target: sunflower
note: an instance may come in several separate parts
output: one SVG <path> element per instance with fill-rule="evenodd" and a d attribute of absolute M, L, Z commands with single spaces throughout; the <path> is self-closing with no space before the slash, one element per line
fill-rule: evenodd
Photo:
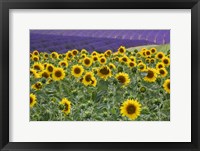
<path fill-rule="evenodd" d="M 45 83 L 48 84 L 49 84 L 53 82 L 53 79 L 51 78 Z"/>
<path fill-rule="evenodd" d="M 43 65 L 45 69 L 46 69 L 46 68 L 48 64 L 46 61 Z"/>
<path fill-rule="evenodd" d="M 64 72 L 63 68 L 54 68 L 52 75 L 53 80 L 57 81 L 60 80 L 64 79 L 65 77 L 65 70 Z"/>
<path fill-rule="evenodd" d="M 115 77 L 121 84 L 126 85 L 130 83 L 130 79 L 128 74 L 123 72 L 119 72 L 121 73 L 118 73 Z"/>
<path fill-rule="evenodd" d="M 157 60 L 158 59 L 161 59 L 166 55 L 162 52 L 158 52 L 156 55 Z"/>
<path fill-rule="evenodd" d="M 166 76 L 168 73 L 166 69 L 165 68 L 161 68 L 158 70 L 159 74 L 163 77 L 167 77 Z"/>
<path fill-rule="evenodd" d="M 122 106 L 120 108 L 120 114 L 121 112 L 122 116 L 126 116 L 132 120 L 135 120 L 139 115 L 140 117 L 141 108 L 141 104 L 136 100 L 128 99 L 124 102 L 123 102 Z"/>
<path fill-rule="evenodd" d="M 78 50 L 77 49 L 73 49 L 75 50 L 72 50 L 72 55 L 75 56 L 78 54 Z"/>
<path fill-rule="evenodd" d="M 90 54 L 93 56 L 97 56 L 99 54 L 95 51 L 94 51 Z"/>
<path fill-rule="evenodd" d="M 118 49 L 118 53 L 120 54 L 124 54 L 126 52 L 126 48 L 124 46 L 120 46 Z"/>
<path fill-rule="evenodd" d="M 110 56 L 112 54 L 112 50 L 108 50 L 104 53 L 106 56 Z"/>
<path fill-rule="evenodd" d="M 146 63 L 150 63 L 150 59 L 148 58 L 146 58 L 145 61 Z"/>
<path fill-rule="evenodd" d="M 73 55 L 71 51 L 68 51 L 66 54 L 66 58 L 67 60 L 71 59 Z"/>
<path fill-rule="evenodd" d="M 145 55 L 146 57 L 151 56 L 151 51 L 150 50 L 146 50 L 145 53 Z"/>
<path fill-rule="evenodd" d="M 62 111 L 66 114 L 64 115 L 68 115 L 70 113 L 71 107 L 71 103 L 67 98 L 63 98 L 60 103 L 62 105 L 64 105 L 64 109 Z"/>
<path fill-rule="evenodd" d="M 83 65 L 87 66 L 85 67 L 90 67 L 92 64 L 92 59 L 88 57 L 85 57 L 83 60 Z"/>
<path fill-rule="evenodd" d="M 132 68 L 136 66 L 137 64 L 133 61 L 129 61 L 128 64 L 129 67 Z"/>
<path fill-rule="evenodd" d="M 37 82 L 30 87 L 35 90 L 40 90 L 42 87 L 42 83 L 41 82 Z"/>
<path fill-rule="evenodd" d="M 112 69 L 116 69 L 116 67 L 113 63 L 109 63 L 109 68 Z"/>
<path fill-rule="evenodd" d="M 101 64 L 106 64 L 107 60 L 105 57 L 103 57 L 99 58 L 100 65 Z"/>
<path fill-rule="evenodd" d="M 162 61 L 165 65 L 165 66 L 169 66 L 170 64 L 170 59 L 168 57 L 164 57 L 163 56 Z"/>
<path fill-rule="evenodd" d="M 59 65 L 62 67 L 68 67 L 68 62 L 64 60 L 63 60 L 59 62 Z"/>
<path fill-rule="evenodd" d="M 156 53 L 157 51 L 157 49 L 155 48 L 151 48 L 150 50 L 152 54 Z"/>
<path fill-rule="evenodd" d="M 49 78 L 50 76 L 49 72 L 46 70 L 44 70 L 39 73 L 40 75 L 40 77 Z"/>
<path fill-rule="evenodd" d="M 126 63 L 130 60 L 129 59 L 128 57 L 124 55 L 125 56 L 121 57 L 119 61 L 122 62 Z"/>
<path fill-rule="evenodd" d="M 146 48 L 142 48 L 140 52 L 140 53 L 144 58 L 146 55 L 147 48 L 146 50 Z"/>
<path fill-rule="evenodd" d="M 39 54 L 38 50 L 34 50 L 32 53 L 33 55 L 38 56 Z"/>
<path fill-rule="evenodd" d="M 50 55 L 51 58 L 56 59 L 60 56 L 59 55 L 57 52 L 52 52 Z"/>
<path fill-rule="evenodd" d="M 157 70 L 161 68 L 164 68 L 165 66 L 162 62 L 158 62 L 156 65 L 156 68 Z"/>
<path fill-rule="evenodd" d="M 98 60 L 98 57 L 96 56 L 92 56 L 92 58 L 94 62 Z"/>
<path fill-rule="evenodd" d="M 43 70 L 44 68 L 42 64 L 37 62 L 35 62 L 32 67 L 34 68 L 32 69 L 39 70 Z"/>
<path fill-rule="evenodd" d="M 129 59 L 132 61 L 136 62 L 136 58 L 134 56 L 130 56 Z"/>
<path fill-rule="evenodd" d="M 47 64 L 46 69 L 49 73 L 52 73 L 55 67 L 51 64 Z"/>
<path fill-rule="evenodd" d="M 110 68 L 108 66 L 104 65 L 105 66 L 101 66 L 98 70 L 97 73 L 99 77 L 105 80 L 107 80 L 107 78 L 112 76 L 112 74 Z"/>
<path fill-rule="evenodd" d="M 156 80 L 158 71 L 156 69 L 152 68 L 149 68 L 145 71 L 147 71 L 147 74 L 144 78 L 145 81 L 150 82 L 155 82 Z"/>
<path fill-rule="evenodd" d="M 81 58 L 84 58 L 88 55 L 85 54 L 81 54 Z"/>
<path fill-rule="evenodd" d="M 43 56 L 44 59 L 47 59 L 49 57 L 48 53 L 44 53 Z"/>
<path fill-rule="evenodd" d="M 139 71 L 145 71 L 146 69 L 146 65 L 144 63 L 140 62 L 137 66 Z"/>
<path fill-rule="evenodd" d="M 33 57 L 32 55 L 32 61 L 36 61 L 35 62 L 39 61 L 39 57 L 34 55 Z"/>
<path fill-rule="evenodd" d="M 92 82 L 92 78 L 93 80 L 94 76 L 93 72 L 86 72 L 86 74 L 84 76 L 82 81 L 85 86 L 87 86 L 91 84 Z"/>
<path fill-rule="evenodd" d="M 152 65 L 155 61 L 154 57 L 153 59 L 152 57 L 150 60 L 150 63 L 152 63 Z"/>
<path fill-rule="evenodd" d="M 170 93 L 170 79 L 166 79 L 164 82 L 163 86 L 165 91 L 168 93 Z"/>
<path fill-rule="evenodd" d="M 36 99 L 37 101 L 36 96 L 36 94 L 35 96 L 32 92 L 30 95 L 30 105 L 31 109 L 37 102 Z"/>
<path fill-rule="evenodd" d="M 84 68 L 80 65 L 73 65 L 71 70 L 71 74 L 75 77 L 79 77 L 83 74 L 84 70 Z"/>
<path fill-rule="evenodd" d="M 32 69 L 30 69 L 30 75 L 31 75 L 35 76 L 33 77 L 37 79 L 42 77 L 40 75 L 39 72 L 38 74 L 36 70 Z"/>
<path fill-rule="evenodd" d="M 87 53 L 87 50 L 86 49 L 82 49 L 81 52 L 81 54 L 83 54 Z"/>

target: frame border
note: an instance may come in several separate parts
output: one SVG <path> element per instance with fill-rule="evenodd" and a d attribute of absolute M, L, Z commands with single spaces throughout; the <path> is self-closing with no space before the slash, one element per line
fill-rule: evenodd
<path fill-rule="evenodd" d="M 157 149 L 157 150 L 174 151 L 200 151 L 200 111 L 197 110 L 200 109 L 200 101 L 199 103 L 200 94 L 198 91 L 200 84 L 199 76 L 200 74 L 200 53 L 198 52 L 200 48 L 200 4 L 199 0 L 130 0 L 95 0 L 49 0 L 0 0 L 0 46 L 0 61 L 1 59 L 0 68 L 0 136 L 0 148 L 2 151 L 29 150 L 36 150 L 40 151 L 49 150 L 75 150 L 73 151 L 86 150 L 132 150 L 149 151 Z M 191 85 L 192 83 L 191 92 L 192 96 L 191 98 L 192 102 L 191 125 L 191 142 L 178 142 L 172 143 L 168 142 L 164 143 L 152 142 L 127 143 L 107 142 L 99 143 L 101 142 L 90 143 L 92 142 L 82 143 L 75 142 L 61 143 L 52 142 L 36 143 L 38 142 L 33 143 L 9 142 L 9 9 L 75 9 L 80 9 L 191 9 L 191 40 L 192 44 L 191 48 L 192 52 L 191 73 Z"/>

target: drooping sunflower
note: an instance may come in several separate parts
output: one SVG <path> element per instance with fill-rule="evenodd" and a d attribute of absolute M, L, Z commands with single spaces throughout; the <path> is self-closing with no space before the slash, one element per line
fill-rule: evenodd
<path fill-rule="evenodd" d="M 92 82 L 92 80 L 94 76 L 93 72 L 85 72 L 87 73 L 83 76 L 82 83 L 86 86 L 90 85 Z"/>
<path fill-rule="evenodd" d="M 86 56 L 83 60 L 83 65 L 87 67 L 90 67 L 91 66 L 93 62 L 91 58 L 87 57 Z"/>
<path fill-rule="evenodd" d="M 145 81 L 150 82 L 155 82 L 157 77 L 158 71 L 156 69 L 152 68 L 149 68 L 146 70 L 147 74 L 144 78 Z"/>
<path fill-rule="evenodd" d="M 33 55 L 38 56 L 39 54 L 38 50 L 34 50 L 32 53 Z"/>
<path fill-rule="evenodd" d="M 34 68 L 32 69 L 39 70 L 40 70 L 40 71 L 44 69 L 43 65 L 41 63 L 35 62 L 32 67 Z"/>
<path fill-rule="evenodd" d="M 49 78 L 50 76 L 49 72 L 46 70 L 44 70 L 39 73 L 40 75 L 40 77 Z"/>
<path fill-rule="evenodd" d="M 156 65 L 156 68 L 157 70 L 161 68 L 164 68 L 165 66 L 162 62 L 158 62 Z"/>
<path fill-rule="evenodd" d="M 71 74 L 75 77 L 79 77 L 83 74 L 84 70 L 84 68 L 80 65 L 73 65 L 71 70 Z"/>
<path fill-rule="evenodd" d="M 145 71 L 146 69 L 146 65 L 144 63 L 140 62 L 137 66 L 139 71 Z"/>
<path fill-rule="evenodd" d="M 157 51 L 157 49 L 155 48 L 151 48 L 150 50 L 152 54 L 155 54 Z"/>
<path fill-rule="evenodd" d="M 124 54 L 126 52 L 126 48 L 124 46 L 120 46 L 118 49 L 118 53 L 120 54 Z"/>
<path fill-rule="evenodd" d="M 47 64 L 46 69 L 49 73 L 52 73 L 55 67 L 51 64 Z"/>
<path fill-rule="evenodd" d="M 109 56 L 112 54 L 112 50 L 107 50 L 104 54 L 108 57 Z"/>
<path fill-rule="evenodd" d="M 68 67 L 68 62 L 64 60 L 63 60 L 59 62 L 59 65 L 62 67 Z"/>
<path fill-rule="evenodd" d="M 60 56 L 59 55 L 57 52 L 52 52 L 50 55 L 51 58 L 56 59 Z"/>
<path fill-rule="evenodd" d="M 113 63 L 109 63 L 109 68 L 112 69 L 116 69 L 116 67 Z"/>
<path fill-rule="evenodd" d="M 106 64 L 107 60 L 105 57 L 103 57 L 99 58 L 100 65 L 101 64 Z"/>
<path fill-rule="evenodd" d="M 129 67 L 132 68 L 137 66 L 136 62 L 132 61 L 129 61 L 128 64 Z"/>
<path fill-rule="evenodd" d="M 41 82 L 37 82 L 30 87 L 35 90 L 40 90 L 42 87 L 42 83 Z"/>
<path fill-rule="evenodd" d="M 165 66 L 169 66 L 170 64 L 170 59 L 168 57 L 164 57 L 163 56 L 162 61 L 165 65 Z"/>
<path fill-rule="evenodd" d="M 165 76 L 169 73 L 168 72 L 165 68 L 161 68 L 157 70 L 159 71 L 159 74 L 163 77 L 167 77 Z"/>
<path fill-rule="evenodd" d="M 115 77 L 119 82 L 120 83 L 123 85 L 128 85 L 130 83 L 130 79 L 128 74 L 123 72 L 121 72 L 117 74 L 116 75 Z"/>
<path fill-rule="evenodd" d="M 170 93 L 170 79 L 166 79 L 163 85 L 164 88 L 167 93 Z"/>
<path fill-rule="evenodd" d="M 72 55 L 75 56 L 78 54 L 78 50 L 77 49 L 73 49 L 75 50 L 72 50 Z"/>
<path fill-rule="evenodd" d="M 35 62 L 39 61 L 39 56 L 37 56 L 33 55 L 31 59 L 33 59 L 31 60 Z"/>
<path fill-rule="evenodd" d="M 30 95 L 30 105 L 31 109 L 37 102 L 36 99 L 37 101 L 36 96 L 36 94 L 35 96 L 32 92 Z"/>
<path fill-rule="evenodd" d="M 162 52 L 158 52 L 156 55 L 157 60 L 158 59 L 163 59 L 161 58 L 165 57 L 165 54 Z"/>
<path fill-rule="evenodd" d="M 63 68 L 57 68 L 59 67 L 55 68 L 54 69 L 52 75 L 53 80 L 57 81 L 62 80 L 65 78 L 65 72 Z"/>
<path fill-rule="evenodd" d="M 112 76 L 112 73 L 109 67 L 105 65 L 103 66 L 102 66 L 98 69 L 97 73 L 99 77 L 105 80 L 108 80 L 106 79 Z"/>
<path fill-rule="evenodd" d="M 139 116 L 140 116 L 141 109 L 141 105 L 137 100 L 127 99 L 129 100 L 124 101 L 121 107 L 120 108 L 120 112 L 122 115 L 123 116 L 127 116 L 129 119 L 134 120 Z"/>
<path fill-rule="evenodd" d="M 68 115 L 70 113 L 71 109 L 71 103 L 67 98 L 63 98 L 60 103 L 60 104 L 64 105 L 64 109 L 62 111 L 66 114 L 64 115 Z"/>

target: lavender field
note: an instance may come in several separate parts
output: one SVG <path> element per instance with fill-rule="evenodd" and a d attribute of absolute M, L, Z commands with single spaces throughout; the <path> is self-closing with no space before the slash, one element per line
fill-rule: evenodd
<path fill-rule="evenodd" d="M 30 47 L 31 51 L 36 50 L 43 52 L 50 52 L 55 51 L 60 53 L 64 53 L 69 50 L 76 49 L 85 49 L 90 52 L 94 51 L 103 52 L 109 49 L 116 51 L 122 45 L 127 48 L 146 45 L 161 45 L 170 43 L 170 30 L 30 30 Z"/>

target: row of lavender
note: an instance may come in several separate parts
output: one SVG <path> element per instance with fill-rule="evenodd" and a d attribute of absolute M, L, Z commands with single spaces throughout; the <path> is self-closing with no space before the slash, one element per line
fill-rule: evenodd
<path fill-rule="evenodd" d="M 31 30 L 30 33 L 30 45 L 31 51 L 35 50 L 36 49 L 40 51 L 47 51 L 45 52 L 57 51 L 60 53 L 62 53 L 72 49 L 86 49 L 90 51 L 104 51 L 108 49 L 116 50 L 120 45 L 123 45 L 127 47 L 133 47 L 142 45 L 157 44 L 165 44 L 170 42 L 170 31 L 168 30 Z"/>

